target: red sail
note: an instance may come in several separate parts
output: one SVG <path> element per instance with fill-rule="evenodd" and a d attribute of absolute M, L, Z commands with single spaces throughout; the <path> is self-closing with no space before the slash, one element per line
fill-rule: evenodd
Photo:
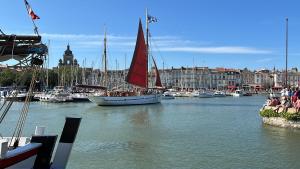
<path fill-rule="evenodd" d="M 139 27 L 136 44 L 134 53 L 130 67 L 126 80 L 128 83 L 142 87 L 147 88 L 148 80 L 147 78 L 148 74 L 148 67 L 147 48 L 145 42 L 143 30 L 141 22 L 141 19 L 139 22 Z"/>
<path fill-rule="evenodd" d="M 155 61 L 153 57 L 152 57 L 155 68 L 156 81 L 155 84 L 156 87 L 162 87 L 161 81 L 158 69 Z"/>

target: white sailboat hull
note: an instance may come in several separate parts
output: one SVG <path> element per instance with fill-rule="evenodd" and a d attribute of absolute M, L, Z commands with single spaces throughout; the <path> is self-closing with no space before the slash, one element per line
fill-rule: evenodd
<path fill-rule="evenodd" d="M 89 100 L 95 103 L 100 106 L 117 106 L 134 105 L 138 105 L 153 104 L 160 103 L 161 101 L 162 95 L 160 94 L 153 94 L 149 95 L 133 96 L 116 97 L 110 96 L 89 96 Z"/>

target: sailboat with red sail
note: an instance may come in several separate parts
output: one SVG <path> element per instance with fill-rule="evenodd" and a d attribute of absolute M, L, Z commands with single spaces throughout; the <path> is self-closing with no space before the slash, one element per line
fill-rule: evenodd
<path fill-rule="evenodd" d="M 148 42 L 148 27 L 147 29 L 146 42 L 145 39 L 144 34 L 142 26 L 141 20 L 139 20 L 139 27 L 138 32 L 135 49 L 132 60 L 127 77 L 126 78 L 126 82 L 134 86 L 137 90 L 129 91 L 124 91 L 116 93 L 107 91 L 107 95 L 103 96 L 90 96 L 89 99 L 93 102 L 100 106 L 113 106 L 130 105 L 134 105 L 153 104 L 160 103 L 162 95 L 158 90 L 152 88 L 150 89 L 148 85 L 149 84 L 148 73 Z M 156 79 L 155 88 L 162 88 L 162 86 L 157 67 L 153 57 L 152 57 L 155 68 Z M 146 22 L 148 26 L 148 17 L 146 17 Z"/>

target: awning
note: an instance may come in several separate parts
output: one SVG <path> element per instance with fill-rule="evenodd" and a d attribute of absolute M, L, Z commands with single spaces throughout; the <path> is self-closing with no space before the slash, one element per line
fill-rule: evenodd
<path fill-rule="evenodd" d="M 226 88 L 231 89 L 236 89 L 238 87 L 234 86 L 229 86 Z"/>

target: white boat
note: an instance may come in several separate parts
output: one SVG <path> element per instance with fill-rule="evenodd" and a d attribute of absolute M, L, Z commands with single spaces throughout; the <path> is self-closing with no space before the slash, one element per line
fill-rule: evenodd
<path fill-rule="evenodd" d="M 175 99 L 175 95 L 174 97 L 171 92 L 167 91 L 168 92 L 164 92 L 162 96 L 162 100 L 166 100 Z"/>
<path fill-rule="evenodd" d="M 240 90 L 236 90 L 232 95 L 232 96 L 237 97 L 243 96 L 243 92 Z"/>
<path fill-rule="evenodd" d="M 107 96 L 96 96 L 98 95 L 88 96 L 89 100 L 95 103 L 100 106 L 117 106 L 134 105 L 155 104 L 161 102 L 162 95 L 157 91 L 148 93 L 148 49 L 148 40 L 145 44 L 145 40 L 141 20 L 139 22 L 139 28 L 137 38 L 136 45 L 132 60 L 129 71 L 127 75 L 126 81 L 130 84 L 140 87 L 140 91 L 145 91 L 138 94 L 134 91 L 135 95 L 129 95 L 131 96 L 122 95 L 127 92 L 119 93 L 120 95 L 114 96 L 116 95 L 109 96 L 107 91 Z M 160 79 L 158 70 L 155 62 L 152 57 L 155 68 L 156 80 L 155 87 L 162 87 Z M 104 55 L 106 55 L 106 35 L 104 41 Z M 147 14 L 146 16 L 147 28 L 149 23 Z M 148 30 L 147 32 L 147 41 L 148 39 Z M 142 94 L 146 92 L 148 94 Z"/>
<path fill-rule="evenodd" d="M 216 97 L 226 97 L 226 94 L 224 92 L 220 91 L 215 91 L 213 96 Z"/>
<path fill-rule="evenodd" d="M 192 92 L 186 91 L 177 91 L 179 92 L 175 92 L 174 95 L 176 97 L 191 97 L 192 96 Z"/>
<path fill-rule="evenodd" d="M 114 106 L 133 105 L 139 105 L 160 103 L 163 95 L 159 94 L 150 94 L 150 95 L 132 96 L 119 96 L 121 97 L 115 96 L 90 96 L 89 99 L 93 102 L 100 106 Z"/>
<path fill-rule="evenodd" d="M 73 101 L 73 97 L 64 89 L 64 86 L 58 86 L 54 87 L 53 91 L 52 91 L 48 93 L 43 94 L 38 97 L 40 97 L 40 101 L 45 102 L 53 102 L 57 103 L 62 102 L 69 102 Z"/>
<path fill-rule="evenodd" d="M 198 91 L 194 91 L 190 94 L 194 97 L 198 97 L 200 94 L 200 92 Z"/>
<path fill-rule="evenodd" d="M 73 103 L 74 102 L 84 102 L 89 101 L 88 95 L 89 97 L 90 93 L 72 93 L 71 95 Z"/>
<path fill-rule="evenodd" d="M 213 93 L 210 92 L 205 90 L 200 90 L 202 91 L 195 91 L 191 94 L 195 97 L 204 98 L 212 98 L 214 96 Z"/>

